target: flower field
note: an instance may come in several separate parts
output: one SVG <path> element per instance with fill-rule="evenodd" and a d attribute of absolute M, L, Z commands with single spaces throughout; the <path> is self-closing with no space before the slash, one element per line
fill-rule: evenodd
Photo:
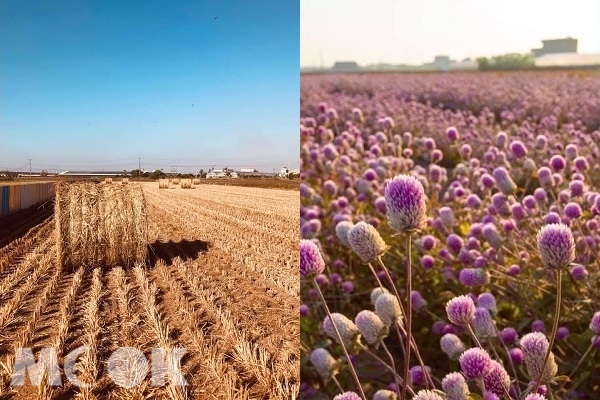
<path fill-rule="evenodd" d="M 301 336 L 301 397 L 307 399 L 531 399 L 599 399 L 600 391 L 600 74 L 590 71 L 423 74 L 303 75 L 301 82 L 301 204 L 300 208 Z"/>

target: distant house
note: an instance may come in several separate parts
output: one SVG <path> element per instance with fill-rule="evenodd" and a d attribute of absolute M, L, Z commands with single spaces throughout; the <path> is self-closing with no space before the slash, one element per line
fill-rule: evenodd
<path fill-rule="evenodd" d="M 246 173 L 258 172 L 258 170 L 254 168 L 241 168 L 239 172 Z"/>
<path fill-rule="evenodd" d="M 335 62 L 332 68 L 331 67 L 331 72 L 346 73 L 361 72 L 361 68 L 356 62 L 352 61 L 338 61 L 340 62 Z"/>
<path fill-rule="evenodd" d="M 540 48 L 532 49 L 531 51 L 534 57 L 540 57 L 544 55 L 550 54 L 567 53 L 577 53 L 577 49 L 578 43 L 577 39 L 572 38 L 568 37 L 569 38 L 546 40 L 542 41 L 544 47 Z"/>
<path fill-rule="evenodd" d="M 227 178 L 226 172 L 223 170 L 212 170 L 212 171 L 207 173 L 206 178 L 210 179 L 219 178 Z"/>

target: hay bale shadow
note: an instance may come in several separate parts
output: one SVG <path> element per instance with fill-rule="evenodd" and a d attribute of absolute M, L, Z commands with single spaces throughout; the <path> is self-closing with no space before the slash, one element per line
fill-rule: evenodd
<path fill-rule="evenodd" d="M 154 267 L 159 260 L 163 260 L 166 265 L 170 266 L 173 264 L 173 260 L 177 257 L 181 258 L 182 261 L 193 260 L 197 259 L 199 254 L 208 251 L 210 245 L 209 242 L 198 240 L 189 241 L 187 240 L 182 240 L 178 242 L 171 241 L 166 242 L 157 241 L 148 245 L 148 261 L 150 267 Z"/>

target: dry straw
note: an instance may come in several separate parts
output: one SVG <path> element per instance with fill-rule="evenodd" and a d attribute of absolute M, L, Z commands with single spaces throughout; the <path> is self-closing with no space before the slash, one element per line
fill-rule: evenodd
<path fill-rule="evenodd" d="M 111 178 L 105 178 L 104 181 L 105 184 L 111 184 L 113 183 L 113 179 Z"/>
<path fill-rule="evenodd" d="M 122 179 L 121 183 L 124 184 L 128 184 L 129 182 L 129 178 L 122 178 Z"/>
<path fill-rule="evenodd" d="M 199 178 L 195 178 L 192 180 L 192 184 L 195 185 L 200 185 L 200 183 L 201 183 Z"/>
<path fill-rule="evenodd" d="M 169 180 L 167 179 L 159 179 L 159 189 L 168 189 L 170 185 Z"/>
<path fill-rule="evenodd" d="M 80 266 L 89 267 L 115 265 L 130 266 L 137 262 L 144 262 L 147 257 L 147 239 L 148 235 L 146 207 L 144 194 L 140 185 L 98 185 L 91 183 L 58 184 L 55 205 L 55 215 L 58 243 L 58 263 L 69 270 Z"/>
<path fill-rule="evenodd" d="M 175 185 L 179 185 L 180 183 L 180 179 L 178 178 L 174 178 L 172 181 L 173 184 Z"/>
<path fill-rule="evenodd" d="M 182 179 L 181 182 L 181 188 L 184 189 L 191 189 L 192 187 L 192 180 L 190 179 Z"/>

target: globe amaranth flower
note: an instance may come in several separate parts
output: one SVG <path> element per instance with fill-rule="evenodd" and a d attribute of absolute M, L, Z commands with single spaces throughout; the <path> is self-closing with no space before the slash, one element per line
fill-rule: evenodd
<path fill-rule="evenodd" d="M 511 327 L 507 327 L 500 331 L 499 336 L 500 338 L 504 343 L 508 345 L 512 344 L 516 341 L 518 337 L 518 333 L 515 329 Z"/>
<path fill-rule="evenodd" d="M 344 315 L 339 313 L 332 313 L 333 324 L 328 315 L 323 322 L 323 329 L 327 335 L 340 344 L 344 345 L 348 348 L 353 347 L 355 342 L 359 338 L 360 333 L 356 325 Z M 333 323 L 334 323 L 338 330 L 342 341 L 342 343 L 339 342 Z"/>
<path fill-rule="evenodd" d="M 558 224 L 549 224 L 542 227 L 537 235 L 537 242 L 539 254 L 543 264 L 546 268 L 555 269 L 560 269 L 568 267 L 575 259 L 575 244 L 572 232 L 566 225 L 560 223 Z"/>
<path fill-rule="evenodd" d="M 503 167 L 498 167 L 493 170 L 493 175 L 496 181 L 496 183 L 501 192 L 506 195 L 510 195 L 516 192 L 517 186 L 512 179 L 509 174 L 507 170 Z"/>
<path fill-rule="evenodd" d="M 422 386 L 426 385 L 426 376 L 423 372 L 421 366 L 412 366 L 409 371 L 411 375 L 411 380 L 413 384 L 414 385 L 418 385 Z M 429 374 L 431 373 L 431 368 L 427 366 L 425 366 L 426 373 Z"/>
<path fill-rule="evenodd" d="M 342 244 L 347 247 L 350 247 L 350 244 L 348 240 L 348 234 L 354 225 L 354 224 L 348 221 L 341 221 L 336 225 L 335 230 L 336 235 Z"/>
<path fill-rule="evenodd" d="M 498 362 L 492 359 L 491 364 L 491 368 L 487 374 L 484 378 L 484 383 L 486 390 L 490 391 L 500 397 L 504 395 L 505 391 L 508 392 L 510 385 L 510 378 L 504 367 Z"/>
<path fill-rule="evenodd" d="M 389 326 L 394 323 L 402 323 L 402 314 L 400 306 L 398 301 L 396 297 L 389 293 L 381 293 L 377 298 L 375 302 L 375 309 L 377 314 L 386 325 Z"/>
<path fill-rule="evenodd" d="M 329 379 L 338 372 L 340 364 L 326 349 L 322 348 L 317 348 L 311 352 L 310 357 L 311 362 L 320 376 L 325 380 Z"/>
<path fill-rule="evenodd" d="M 457 372 L 453 372 L 446 375 L 443 379 L 441 383 L 443 391 L 446 395 L 446 400 L 467 400 L 469 393 L 468 386 L 465 379 L 463 375 Z"/>
<path fill-rule="evenodd" d="M 394 391 L 383 389 L 376 391 L 374 395 L 372 400 L 398 400 L 397 394 Z"/>
<path fill-rule="evenodd" d="M 489 312 L 486 308 L 481 307 L 477 307 L 474 320 L 472 321 L 472 325 L 475 335 L 479 338 L 484 338 L 493 337 L 497 336 L 495 327 L 491 316 Z"/>
<path fill-rule="evenodd" d="M 381 287 L 377 287 L 371 291 L 370 297 L 371 301 L 372 304 L 375 305 L 377 299 L 380 295 L 385 293 L 389 293 L 390 292 L 386 289 Z"/>
<path fill-rule="evenodd" d="M 480 307 L 486 308 L 492 315 L 496 315 L 498 311 L 497 308 L 496 301 L 494 295 L 490 293 L 483 293 L 478 296 L 477 301 L 477 306 Z"/>
<path fill-rule="evenodd" d="M 522 349 L 527 370 L 530 379 L 537 380 L 540 374 L 545 357 L 549 346 L 549 342 L 543 333 L 539 332 L 533 332 L 523 336 L 520 343 Z M 550 354 L 548 361 L 541 379 L 541 383 L 548 383 L 553 379 L 556 374 L 558 369 L 553 353 Z"/>
<path fill-rule="evenodd" d="M 591 320 L 589 327 L 596 335 L 600 335 L 600 311 L 596 312 L 595 312 Z"/>
<path fill-rule="evenodd" d="M 525 397 L 525 400 L 546 400 L 548 399 L 544 396 L 540 394 L 534 393 L 530 394 Z"/>
<path fill-rule="evenodd" d="M 323 272 L 325 267 L 325 263 L 318 247 L 313 241 L 304 239 L 300 241 L 300 276 L 303 280 L 315 277 Z"/>
<path fill-rule="evenodd" d="M 428 390 L 421 390 L 411 399 L 414 400 L 444 400 L 444 398 L 438 394 L 432 391 Z"/>
<path fill-rule="evenodd" d="M 446 310 L 449 321 L 456 325 L 468 325 L 473 321 L 475 317 L 476 307 L 472 298 L 466 295 L 462 295 L 452 299 L 448 302 L 446 306 Z"/>
<path fill-rule="evenodd" d="M 337 395 L 332 399 L 335 400 L 362 400 L 362 399 L 359 395 L 354 392 L 349 391 Z"/>
<path fill-rule="evenodd" d="M 398 175 L 389 182 L 385 188 L 385 196 L 387 204 L 387 214 L 390 227 L 397 232 L 420 230 L 424 228 L 426 223 L 426 199 L 422 183 L 414 177 L 407 175 Z"/>
<path fill-rule="evenodd" d="M 353 250 L 361 259 L 364 263 L 368 263 L 374 260 L 379 256 L 387 251 L 389 248 L 375 227 L 361 220 L 348 231 L 348 242 Z"/>
<path fill-rule="evenodd" d="M 472 287 L 477 287 L 485 285 L 489 283 L 490 279 L 489 272 L 482 268 L 463 268 L 459 274 L 459 282 L 465 286 Z"/>
<path fill-rule="evenodd" d="M 355 323 L 362 336 L 369 345 L 374 345 L 377 347 L 383 338 L 387 336 L 389 332 L 389 328 L 384 323 L 377 314 L 369 310 L 360 311 L 355 318 Z"/>
<path fill-rule="evenodd" d="M 472 348 L 467 350 L 460 356 L 459 361 L 461 370 L 466 377 L 470 379 L 485 377 L 492 368 L 492 361 L 488 353 L 484 350 L 480 348 Z"/>
<path fill-rule="evenodd" d="M 465 345 L 458 336 L 452 333 L 446 333 L 441 337 L 440 342 L 440 347 L 444 353 L 448 355 L 449 358 L 454 359 L 458 358 L 466 349 Z"/>

